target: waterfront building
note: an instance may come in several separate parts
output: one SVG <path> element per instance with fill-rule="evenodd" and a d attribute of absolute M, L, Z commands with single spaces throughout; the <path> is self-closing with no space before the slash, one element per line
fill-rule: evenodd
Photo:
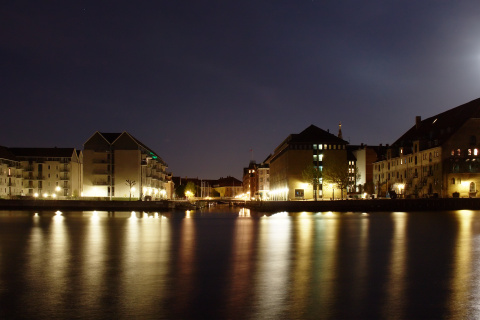
<path fill-rule="evenodd" d="M 364 144 L 359 145 L 348 145 L 347 148 L 353 155 L 356 160 L 356 168 L 359 173 L 356 187 L 356 191 L 360 193 L 364 193 L 368 195 L 374 194 L 374 164 L 377 160 L 379 156 L 385 154 L 386 147 L 382 145 L 376 146 L 368 146 Z"/>
<path fill-rule="evenodd" d="M 254 199 L 255 192 L 256 188 L 256 162 L 253 160 L 251 160 L 248 167 L 245 167 L 243 171 L 243 183 L 242 181 L 243 188 L 243 192 L 245 199 L 251 200 Z"/>
<path fill-rule="evenodd" d="M 21 178 L 22 176 L 22 194 L 27 196 L 43 198 L 55 198 L 62 199 L 76 197 L 80 196 L 82 191 L 82 152 L 72 148 L 55 148 L 9 148 L 21 165 L 22 171 Z"/>
<path fill-rule="evenodd" d="M 244 168 L 243 175 L 243 192 L 246 198 L 250 200 L 267 200 L 269 196 L 270 184 L 269 164 L 263 163 L 257 164 L 254 160 L 250 161 L 250 162 L 248 167 Z"/>
<path fill-rule="evenodd" d="M 270 169 L 269 165 L 265 163 L 262 163 L 257 165 L 256 178 L 256 182 L 257 188 L 255 191 L 255 198 L 259 200 L 268 200 L 269 198 L 270 184 Z"/>
<path fill-rule="evenodd" d="M 212 188 L 218 193 L 220 198 L 235 198 L 243 193 L 243 186 L 242 181 L 230 176 L 222 177 L 216 181 L 212 181 Z"/>
<path fill-rule="evenodd" d="M 336 199 L 346 195 L 347 186 L 343 187 L 332 181 L 327 181 L 324 173 L 336 171 L 347 179 L 354 185 L 356 185 L 355 178 L 356 174 L 355 170 L 356 164 L 356 160 L 348 155 L 346 147 L 349 143 L 329 132 L 312 125 L 298 134 L 290 134 L 274 151 L 266 161 L 270 169 L 270 200 L 303 200 L 314 199 L 317 192 L 317 198 Z M 318 191 L 313 189 L 313 186 L 306 181 L 303 176 L 303 171 L 312 168 L 323 172 L 324 178 L 319 181 Z M 341 134 L 340 126 L 339 134 Z"/>
<path fill-rule="evenodd" d="M 23 194 L 22 181 L 22 172 L 23 172 L 21 164 L 16 158 L 14 154 L 6 147 L 0 145 L 0 198 L 10 198 L 14 196 L 19 196 Z"/>
<path fill-rule="evenodd" d="M 480 98 L 472 101 L 423 120 L 417 115 L 414 125 L 391 145 L 375 164 L 374 171 L 375 189 L 378 194 L 384 196 L 391 190 L 402 196 L 415 197 L 475 197 L 479 195 L 477 190 L 480 183 Z"/>
<path fill-rule="evenodd" d="M 165 170 L 169 167 L 158 154 L 127 132 L 117 133 L 105 133 L 96 131 L 84 144 L 84 189 L 83 196 L 88 197 L 123 198 L 149 200 L 171 199 L 173 194 L 173 183 L 170 176 Z"/>

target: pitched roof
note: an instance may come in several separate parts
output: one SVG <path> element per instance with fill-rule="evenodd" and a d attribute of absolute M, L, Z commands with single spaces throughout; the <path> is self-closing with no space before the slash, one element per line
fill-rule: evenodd
<path fill-rule="evenodd" d="M 15 156 L 9 149 L 9 148 L 2 146 L 0 146 L 0 159 L 12 160 L 16 160 Z"/>
<path fill-rule="evenodd" d="M 72 157 L 75 150 L 74 148 L 9 148 L 14 155 L 18 157 L 64 157 L 62 158 L 68 157 Z"/>
<path fill-rule="evenodd" d="M 99 132 L 105 139 L 106 140 L 111 144 L 123 133 L 113 133 Z"/>
<path fill-rule="evenodd" d="M 291 137 L 290 142 L 305 142 L 312 143 L 319 142 L 329 144 L 348 144 L 348 142 L 327 131 L 324 130 L 314 125 L 311 125 L 298 134 L 291 134 L 290 137 Z"/>
<path fill-rule="evenodd" d="M 268 157 L 266 161 L 270 161 L 290 144 L 313 144 L 318 143 L 322 144 L 339 145 L 346 145 L 349 143 L 342 139 L 341 139 L 327 131 L 321 129 L 314 125 L 311 125 L 298 134 L 291 134 L 276 148 L 272 157 Z"/>
<path fill-rule="evenodd" d="M 446 140 L 454 133 L 470 118 L 480 118 L 480 98 L 475 100 L 474 100 L 421 121 L 413 126 L 397 140 L 393 144 L 392 146 L 402 147 L 412 145 L 413 141 L 429 141 L 438 140 L 439 145 Z"/>
<path fill-rule="evenodd" d="M 154 151 L 132 135 L 126 131 L 120 133 L 102 132 L 98 132 L 109 144 L 113 144 L 122 134 L 126 134 L 127 135 L 133 139 L 135 143 L 144 149 L 152 155 L 156 157 L 157 157 L 157 161 L 158 161 L 166 165 L 167 165 L 163 159 Z"/>

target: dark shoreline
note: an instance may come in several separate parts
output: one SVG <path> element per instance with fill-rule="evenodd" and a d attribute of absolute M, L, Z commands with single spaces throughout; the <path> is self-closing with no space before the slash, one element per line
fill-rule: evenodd
<path fill-rule="evenodd" d="M 316 201 L 261 201 L 233 202 L 236 206 L 262 212 L 279 212 L 283 211 L 292 212 L 308 211 L 313 212 L 323 212 L 334 211 L 341 212 L 404 211 L 463 210 L 480 210 L 480 198 L 427 198 L 423 199 L 388 199 L 354 200 Z M 197 201 L 195 205 L 186 201 L 136 201 L 72 200 L 0 200 L 0 210 L 57 210 L 90 211 L 96 210 L 107 211 L 167 211 L 197 209 L 205 206 L 206 201 Z"/>

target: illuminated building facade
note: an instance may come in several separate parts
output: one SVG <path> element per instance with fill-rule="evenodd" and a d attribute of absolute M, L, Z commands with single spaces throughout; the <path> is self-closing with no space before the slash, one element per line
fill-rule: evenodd
<path fill-rule="evenodd" d="M 246 199 L 251 200 L 249 199 L 254 199 L 255 192 L 257 188 L 256 183 L 256 162 L 254 160 L 250 161 L 250 162 L 248 167 L 244 168 L 243 173 L 243 195 L 244 193 Z"/>
<path fill-rule="evenodd" d="M 252 160 L 249 165 L 249 167 L 244 168 L 243 175 L 243 192 L 247 199 L 256 200 L 266 200 L 269 198 L 270 182 L 269 165 L 265 163 L 258 164 Z"/>
<path fill-rule="evenodd" d="M 346 147 L 348 143 L 342 139 L 313 125 L 311 125 L 299 134 L 291 134 L 276 148 L 274 152 L 266 161 L 269 165 L 270 169 L 270 200 L 307 200 L 315 198 L 314 190 L 312 185 L 306 182 L 303 176 L 303 171 L 312 166 L 317 170 L 324 172 L 328 168 L 332 169 L 336 165 L 340 164 L 344 165 L 346 172 L 355 166 L 355 160 L 348 158 Z M 340 198 L 342 193 L 335 184 L 328 183 L 324 183 L 321 179 L 318 190 L 317 198 Z M 350 173 L 353 177 L 356 174 Z"/>
<path fill-rule="evenodd" d="M 88 197 L 119 198 L 127 198 L 148 200 L 171 199 L 173 190 L 171 176 L 166 172 L 167 164 L 153 151 L 127 132 L 117 133 L 103 133 L 96 131 L 84 144 L 84 175 L 83 181 L 84 185 L 83 196 Z"/>
<path fill-rule="evenodd" d="M 82 152 L 72 148 L 9 148 L 16 158 L 21 163 L 22 171 L 22 194 L 29 196 L 41 198 L 55 198 L 62 199 L 76 197 L 80 196 L 82 191 Z"/>
<path fill-rule="evenodd" d="M 379 160 L 375 163 L 374 170 L 375 189 L 379 195 L 384 196 L 388 191 L 393 190 L 398 194 L 408 197 L 479 197 L 478 190 L 480 182 L 480 98 L 423 120 L 417 115 L 415 125 L 390 146 Z"/>
<path fill-rule="evenodd" d="M 237 196 L 242 194 L 243 190 L 243 186 L 241 181 L 231 176 L 222 177 L 214 182 L 212 180 L 212 186 L 215 191 L 219 194 L 220 198 L 234 198 Z"/>
<path fill-rule="evenodd" d="M 18 196 L 22 195 L 23 191 L 22 184 L 22 167 L 20 162 L 16 160 L 15 156 L 7 147 L 0 146 L 0 198 L 9 198 L 13 196 Z"/>

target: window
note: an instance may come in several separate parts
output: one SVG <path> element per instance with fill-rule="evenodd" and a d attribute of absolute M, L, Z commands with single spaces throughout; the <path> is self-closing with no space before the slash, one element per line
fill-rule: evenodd
<path fill-rule="evenodd" d="M 473 153 L 474 153 L 475 156 L 479 155 L 478 154 L 478 150 L 479 149 L 475 148 Z"/>
<path fill-rule="evenodd" d="M 455 178 L 452 178 L 451 183 L 454 184 L 455 184 Z"/>
<path fill-rule="evenodd" d="M 470 193 L 472 193 L 476 192 L 476 186 L 474 182 L 471 182 L 470 185 Z"/>
<path fill-rule="evenodd" d="M 459 149 L 457 149 L 457 156 L 460 156 L 461 154 L 461 150 Z"/>
<path fill-rule="evenodd" d="M 298 198 L 303 198 L 304 196 L 304 189 L 295 189 L 295 197 Z"/>

